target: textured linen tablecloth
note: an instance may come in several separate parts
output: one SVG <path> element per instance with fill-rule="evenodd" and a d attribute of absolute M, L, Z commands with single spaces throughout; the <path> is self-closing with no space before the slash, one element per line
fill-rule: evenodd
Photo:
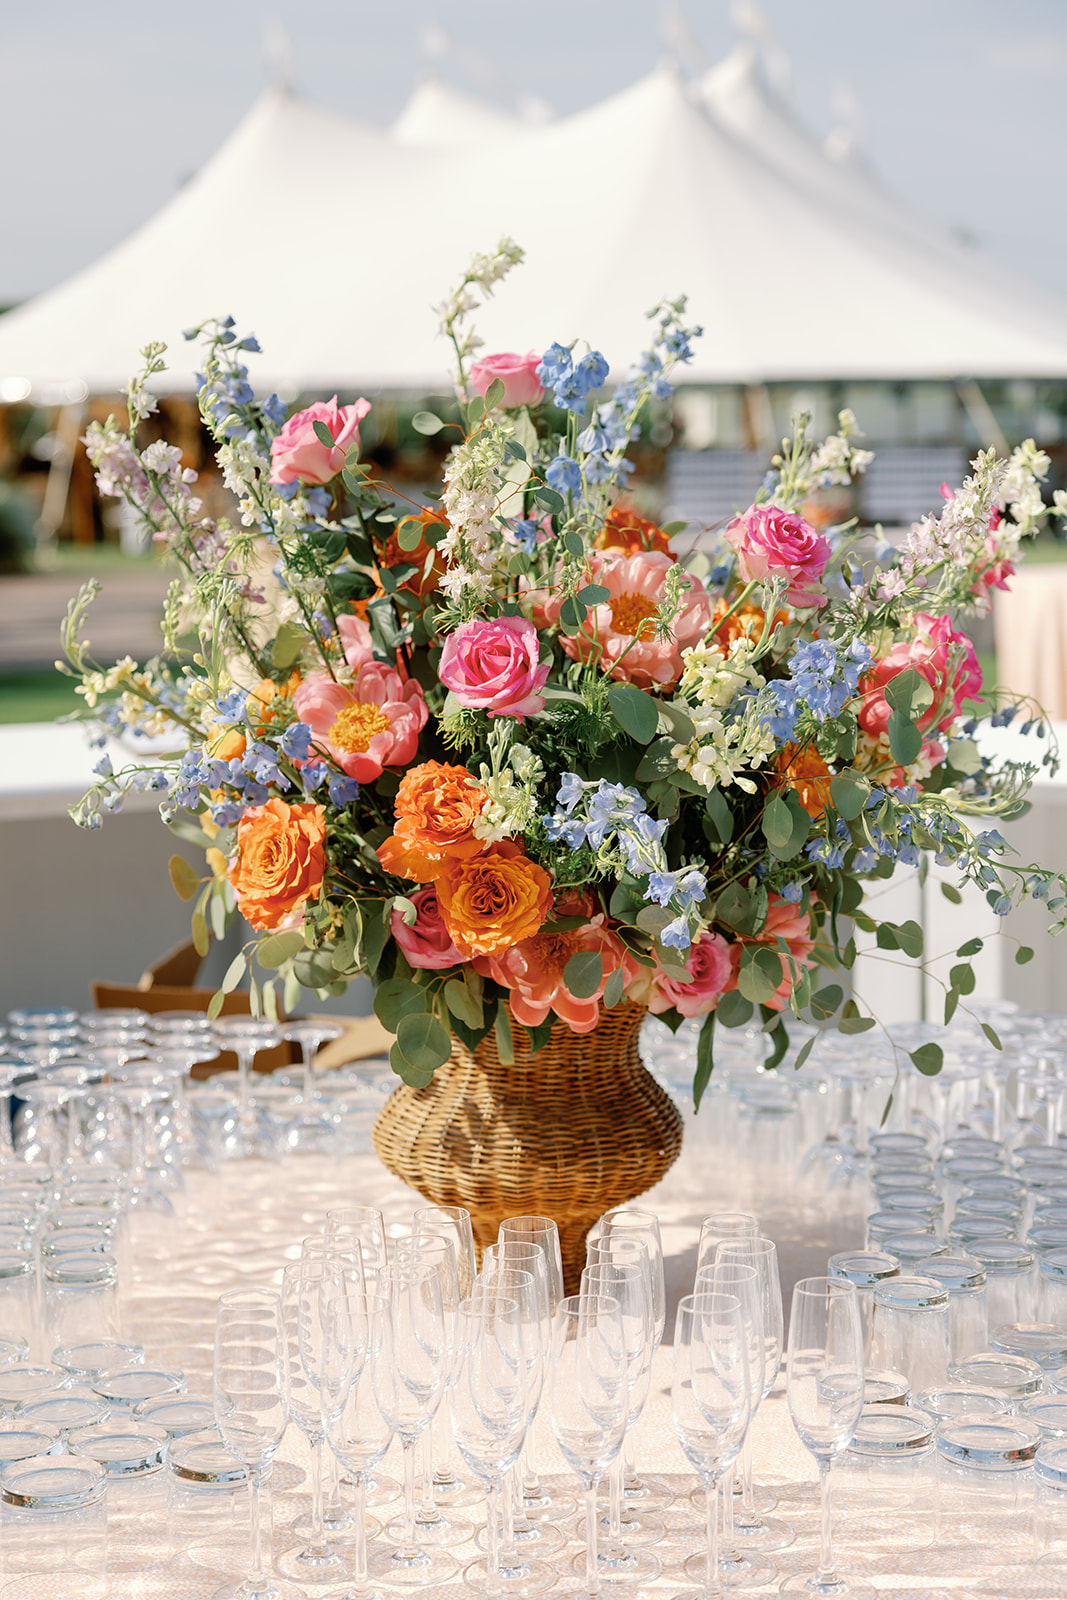
<path fill-rule="evenodd" d="M 994 617 L 998 684 L 1021 696 L 1031 696 L 1051 719 L 1067 718 L 1067 564 L 1026 564 L 1013 576 L 1008 590 L 995 592 Z"/>
<path fill-rule="evenodd" d="M 389 1175 L 369 1152 L 337 1162 L 321 1157 L 289 1157 L 282 1164 L 253 1161 L 227 1164 L 218 1174 L 191 1171 L 174 1218 L 134 1217 L 132 1273 L 124 1298 L 124 1334 L 144 1343 L 147 1361 L 183 1369 L 190 1394 L 209 1398 L 216 1297 L 235 1286 L 277 1284 L 284 1264 L 299 1259 L 301 1238 L 321 1227 L 327 1206 L 357 1202 L 378 1204 L 393 1232 L 404 1232 L 419 1196 Z M 729 1203 L 746 1210 L 762 1190 L 764 1231 L 782 1242 L 785 1280 L 824 1269 L 828 1249 L 856 1243 L 864 1198 L 839 1192 L 801 1202 L 789 1176 L 795 1162 L 747 1162 L 735 1139 L 729 1177 L 716 1158 L 723 1144 L 693 1139 L 675 1172 L 641 1202 L 661 1214 L 670 1298 L 689 1291 L 701 1214 Z M 988 1594 L 1049 1596 L 1067 1593 L 1067 1568 L 1058 1572 L 1023 1561 L 1005 1568 L 1000 1560 L 1029 1553 L 1017 1544 L 1029 1531 L 990 1528 L 987 1556 L 954 1547 L 949 1534 L 927 1549 L 908 1548 L 893 1512 L 843 1503 L 839 1515 L 841 1563 L 888 1594 L 916 1600 L 926 1596 Z M 766 1583 L 737 1592 L 772 1593 L 785 1576 L 815 1568 L 818 1536 L 818 1496 L 814 1467 L 791 1427 L 780 1381 L 753 1424 L 757 1483 L 773 1487 L 779 1499 L 775 1514 L 796 1530 L 795 1544 L 767 1559 Z M 669 1397 L 671 1350 L 665 1345 L 657 1355 L 649 1401 L 633 1435 L 637 1468 L 666 1475 L 677 1494 L 665 1517 L 666 1537 L 653 1547 L 664 1565 L 661 1577 L 639 1592 L 670 1596 L 692 1586 L 679 1565 L 693 1551 L 704 1549 L 702 1514 L 689 1500 L 696 1483 L 673 1437 Z M 162 1524 L 136 1573 L 118 1572 L 111 1593 L 134 1600 L 206 1600 L 226 1577 L 243 1572 L 247 1551 L 241 1540 L 171 1552 Z M 272 1490 L 275 1556 L 296 1542 L 288 1530 L 294 1518 L 308 1509 L 306 1442 L 291 1425 L 274 1466 Z M 554 1445 L 545 1404 L 535 1426 L 534 1457 L 540 1471 L 579 1501 L 579 1487 Z M 568 1542 L 552 1561 L 560 1576 L 551 1595 L 582 1587 L 570 1569 L 582 1546 L 577 1511 L 563 1522 Z M 19 1600 L 69 1600 L 77 1588 L 44 1579 L 14 1591 Z M 454 1549 L 461 1573 L 433 1592 L 434 1600 L 471 1600 L 461 1569 L 476 1552 L 469 1546 Z M 401 1477 L 399 1446 L 394 1442 L 381 1470 Z M 478 1527 L 484 1522 L 484 1505 L 476 1504 L 461 1513 Z M 401 1510 L 400 1500 L 373 1513 L 387 1520 Z M 633 1585 L 614 1585 L 605 1593 L 636 1594 Z M 667 1339 L 673 1328 L 673 1305 L 668 1314 Z"/>

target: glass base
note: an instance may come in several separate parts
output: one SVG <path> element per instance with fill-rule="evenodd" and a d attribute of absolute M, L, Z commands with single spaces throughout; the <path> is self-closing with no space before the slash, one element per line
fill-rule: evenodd
<path fill-rule="evenodd" d="M 748 1585 L 758 1585 L 766 1583 L 773 1570 L 772 1564 L 755 1556 L 750 1556 L 735 1551 L 728 1557 L 721 1552 L 719 1562 L 720 1580 L 725 1586 Z M 706 1554 L 701 1550 L 688 1557 L 682 1566 L 686 1576 L 697 1582 L 704 1581 L 706 1569 Z"/>
<path fill-rule="evenodd" d="M 559 1489 L 548 1491 L 542 1485 L 540 1494 L 533 1496 L 524 1494 L 522 1502 L 523 1513 L 527 1518 L 536 1519 L 549 1518 L 555 1521 L 561 1521 L 575 1514 L 579 1508 L 574 1497 Z"/>
<path fill-rule="evenodd" d="M 876 1600 L 876 1592 L 871 1585 L 839 1574 L 835 1582 L 827 1584 L 820 1582 L 816 1573 L 806 1577 L 796 1576 L 784 1580 L 779 1589 L 780 1593 L 806 1596 L 808 1600 Z"/>
<path fill-rule="evenodd" d="M 306 1545 L 298 1544 L 278 1555 L 273 1564 L 275 1572 L 301 1586 L 339 1585 L 348 1577 L 348 1567 L 338 1554 L 325 1544 L 322 1554 L 316 1554 Z"/>
<path fill-rule="evenodd" d="M 565 1542 L 563 1533 L 555 1524 L 542 1520 L 528 1519 L 526 1527 L 516 1527 L 514 1531 L 514 1549 L 525 1556 L 538 1557 L 547 1557 L 557 1552 Z M 484 1551 L 486 1547 L 486 1530 L 483 1524 L 475 1534 L 474 1542 L 477 1548 Z"/>
<path fill-rule="evenodd" d="M 272 1573 L 265 1573 L 263 1583 L 252 1584 L 246 1579 L 232 1579 L 213 1591 L 211 1600 L 305 1600 L 302 1588 Z"/>
<path fill-rule="evenodd" d="M 413 1588 L 450 1582 L 459 1569 L 459 1563 L 450 1554 L 439 1548 L 431 1550 L 419 1546 L 411 1556 L 403 1555 L 399 1547 L 391 1546 L 370 1553 L 368 1565 L 370 1576 L 390 1588 Z"/>
<path fill-rule="evenodd" d="M 778 1496 L 774 1491 L 764 1486 L 756 1485 L 753 1492 L 753 1507 L 757 1515 L 762 1518 L 774 1511 L 778 1503 Z M 703 1488 L 698 1485 L 689 1495 L 690 1502 L 703 1516 L 705 1505 L 705 1496 Z M 742 1503 L 740 1495 L 735 1495 L 735 1520 L 739 1520 L 742 1514 Z"/>
<path fill-rule="evenodd" d="M 622 1542 L 627 1548 L 637 1545 L 656 1543 L 664 1537 L 666 1529 L 664 1523 L 651 1516 L 635 1514 L 635 1509 L 628 1506 L 624 1509 L 621 1531 Z M 601 1546 L 606 1548 L 610 1535 L 610 1519 L 606 1509 L 602 1506 L 598 1522 L 598 1539 Z M 572 1537 L 584 1544 L 585 1534 L 584 1516 L 574 1526 Z"/>
<path fill-rule="evenodd" d="M 735 1521 L 734 1531 L 735 1543 L 743 1551 L 769 1552 L 786 1548 L 794 1542 L 795 1535 L 793 1529 L 779 1519 L 771 1518 L 760 1518 L 752 1524 L 745 1524 Z"/>
<path fill-rule="evenodd" d="M 464 1479 L 458 1476 L 443 1482 L 435 1478 L 433 1492 L 435 1504 L 443 1510 L 455 1507 L 465 1507 L 485 1502 L 485 1489 L 475 1480 Z"/>
<path fill-rule="evenodd" d="M 471 1522 L 442 1509 L 439 1517 L 432 1521 L 416 1520 L 415 1541 L 421 1547 L 431 1548 L 448 1547 L 469 1542 L 474 1535 L 474 1527 Z M 404 1519 L 399 1515 L 386 1524 L 384 1532 L 386 1539 L 398 1545 L 404 1535 Z"/>
<path fill-rule="evenodd" d="M 368 1481 L 367 1487 L 366 1502 L 368 1506 L 379 1506 L 393 1502 L 402 1495 L 402 1486 L 399 1480 L 386 1474 L 374 1473 Z M 342 1476 L 342 1486 L 346 1481 Z"/>
<path fill-rule="evenodd" d="M 598 1551 L 598 1570 L 601 1585 L 652 1583 L 659 1575 L 662 1566 L 659 1559 L 646 1549 L 629 1545 L 616 1547 L 606 1545 Z M 572 1559 L 571 1570 L 577 1575 L 584 1576 L 586 1556 L 583 1550 Z"/>
<path fill-rule="evenodd" d="M 633 1473 L 625 1478 L 623 1492 L 624 1505 L 635 1515 L 645 1512 L 661 1513 L 672 1506 L 677 1496 L 664 1480 L 654 1475 L 643 1476 Z"/>
<path fill-rule="evenodd" d="M 557 1578 L 556 1570 L 543 1561 L 516 1555 L 514 1551 L 507 1552 L 501 1551 L 499 1578 L 489 1591 L 485 1560 L 481 1557 L 469 1563 L 464 1570 L 464 1580 L 472 1590 L 483 1595 L 498 1594 L 522 1596 L 541 1593 L 553 1586 Z"/>
<path fill-rule="evenodd" d="M 353 1543 L 355 1536 L 355 1520 L 346 1512 L 343 1519 L 332 1519 L 328 1517 L 324 1520 L 324 1531 L 328 1545 L 341 1545 Z M 305 1512 L 295 1518 L 288 1528 L 288 1532 L 296 1538 L 307 1540 L 311 1535 L 311 1519 L 310 1512 Z M 382 1525 L 378 1519 L 368 1516 L 366 1520 L 366 1537 L 369 1542 L 381 1535 Z"/>

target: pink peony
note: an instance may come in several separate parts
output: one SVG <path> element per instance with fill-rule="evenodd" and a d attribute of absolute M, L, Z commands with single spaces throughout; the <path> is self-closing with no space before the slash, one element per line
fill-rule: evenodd
<path fill-rule="evenodd" d="M 746 582 L 785 577 L 790 583 L 785 598 L 790 605 L 798 607 L 816 606 L 825 602 L 819 584 L 832 551 L 830 543 L 801 516 L 772 505 L 753 506 L 729 524 L 724 533 L 725 541 L 737 552 L 739 572 Z"/>
<path fill-rule="evenodd" d="M 395 909 L 391 912 L 391 924 L 393 936 L 409 964 L 414 968 L 443 969 L 462 962 L 464 958 L 451 940 L 440 914 L 436 888 L 429 886 L 416 890 L 408 897 L 417 909 L 417 920 L 411 927 L 405 925 L 402 913 Z"/>
<path fill-rule="evenodd" d="M 499 404 L 503 409 L 537 405 L 541 400 L 544 390 L 537 376 L 537 368 L 542 359 L 537 353 L 530 351 L 524 356 L 509 351 L 488 355 L 472 365 L 469 380 L 479 395 L 484 396 L 494 380 L 499 379 L 504 385 L 504 394 Z"/>
<path fill-rule="evenodd" d="M 338 617 L 338 630 L 347 663 L 351 668 L 356 669 L 373 659 L 373 648 L 369 624 L 363 619 L 353 614 L 346 613 Z"/>
<path fill-rule="evenodd" d="M 732 984 L 732 969 L 729 944 L 720 934 L 708 931 L 702 934 L 690 947 L 685 964 L 690 977 L 688 983 L 670 976 L 659 967 L 653 972 L 643 969 L 628 992 L 633 999 L 644 1001 L 652 1013 L 660 1013 L 673 1007 L 686 1017 L 702 1016 L 714 1010 L 724 991 Z"/>
<path fill-rule="evenodd" d="M 370 402 L 362 398 L 350 406 L 338 407 L 336 394 L 330 402 L 317 402 L 292 416 L 271 443 L 272 470 L 271 482 L 282 485 L 298 482 L 315 485 L 327 484 L 343 468 L 347 451 L 359 447 L 359 424 L 371 410 Z M 319 440 L 314 427 L 316 420 L 326 425 L 335 444 L 330 449 Z"/>
<path fill-rule="evenodd" d="M 490 715 L 509 715 L 520 720 L 543 709 L 545 701 L 539 692 L 548 677 L 550 662 L 540 663 L 537 629 L 526 617 L 504 617 L 495 619 L 478 618 L 460 625 L 445 641 L 438 670 L 440 679 L 464 707 L 486 708 Z"/>
<path fill-rule="evenodd" d="M 620 967 L 630 981 L 638 967 L 617 936 L 606 927 L 604 913 L 596 913 L 584 927 L 555 932 L 546 929 L 506 949 L 474 960 L 475 968 L 509 991 L 509 1004 L 513 1017 L 527 1028 L 537 1026 L 554 1013 L 576 1033 L 591 1033 L 600 1019 L 600 999 L 608 977 Z M 576 954 L 592 951 L 601 955 L 603 967 L 601 982 L 592 996 L 576 998 L 566 986 L 564 975 L 567 963 Z M 585 906 L 557 909 L 558 914 L 584 913 Z"/>
<path fill-rule="evenodd" d="M 364 784 L 379 778 L 384 767 L 404 767 L 416 756 L 420 731 L 427 721 L 428 712 L 420 685 L 413 678 L 404 682 L 396 671 L 371 659 L 358 667 L 351 686 L 339 683 L 323 673 L 310 674 L 297 690 L 293 700 L 298 718 L 312 727 L 312 744 L 331 757 L 346 774 Z"/>
<path fill-rule="evenodd" d="M 711 602 L 698 578 L 690 575 L 682 606 L 672 625 L 672 637 L 658 640 L 654 635 L 656 617 L 663 595 L 667 573 L 676 565 L 673 556 L 659 551 L 642 551 L 629 557 L 596 552 L 590 560 L 591 581 L 608 589 L 610 599 L 591 608 L 579 635 L 561 634 L 562 649 L 573 659 L 598 661 L 604 673 L 644 689 L 669 687 L 678 681 L 683 668 L 682 651 L 698 643 L 711 625 Z M 548 596 L 540 608 L 547 622 L 558 622 L 562 603 L 557 596 Z"/>
<path fill-rule="evenodd" d="M 882 659 L 874 663 L 861 682 L 861 702 L 858 712 L 860 727 L 875 738 L 887 733 L 891 709 L 885 697 L 885 686 L 902 671 L 912 667 L 930 684 L 934 692 L 934 701 L 915 721 L 920 730 L 935 732 L 948 728 L 959 713 L 961 705 L 981 689 L 982 677 L 972 643 L 967 636 L 954 630 L 948 617 L 916 612 L 909 619 L 915 631 L 911 638 L 898 641 Z"/>

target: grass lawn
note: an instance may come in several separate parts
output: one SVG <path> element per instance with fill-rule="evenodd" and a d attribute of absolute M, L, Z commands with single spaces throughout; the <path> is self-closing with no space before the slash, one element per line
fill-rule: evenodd
<path fill-rule="evenodd" d="M 83 698 L 75 694 L 73 681 L 52 670 L 43 669 L 23 672 L 0 672 L 0 723 L 6 724 L 50 721 L 64 714 L 84 706 Z"/>

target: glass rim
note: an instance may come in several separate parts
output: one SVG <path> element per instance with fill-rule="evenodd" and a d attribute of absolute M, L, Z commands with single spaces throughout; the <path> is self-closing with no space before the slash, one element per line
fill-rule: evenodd
<path fill-rule="evenodd" d="M 916 1274 L 901 1274 L 883 1280 L 874 1288 L 873 1297 L 876 1306 L 884 1306 L 888 1309 L 938 1309 L 948 1307 L 948 1291 L 937 1279 Z"/>
<path fill-rule="evenodd" d="M 0 1471 L 0 1501 L 9 1508 L 40 1513 L 76 1510 L 101 1500 L 106 1486 L 106 1475 L 100 1465 L 90 1460 L 44 1454 L 11 1463 Z"/>
<path fill-rule="evenodd" d="M 958 1419 L 940 1424 L 937 1429 L 937 1446 L 940 1453 L 954 1463 L 979 1469 L 1002 1471 L 1029 1470 L 1041 1442 L 1041 1435 L 1037 1425 L 1011 1416 L 995 1419 Z"/>
<path fill-rule="evenodd" d="M 928 1413 L 915 1407 L 889 1402 L 872 1402 L 864 1404 L 851 1442 L 848 1447 L 850 1453 L 874 1458 L 912 1454 L 929 1449 L 933 1441 L 935 1425 Z"/>
<path fill-rule="evenodd" d="M 860 1287 L 868 1287 L 900 1273 L 900 1262 L 891 1252 L 858 1249 L 839 1252 L 829 1257 L 827 1278 L 841 1278 Z"/>

